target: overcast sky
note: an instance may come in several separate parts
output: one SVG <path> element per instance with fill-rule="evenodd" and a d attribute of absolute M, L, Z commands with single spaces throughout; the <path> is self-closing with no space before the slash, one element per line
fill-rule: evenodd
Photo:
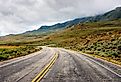
<path fill-rule="evenodd" d="M 54 24 L 58 22 L 62 22 L 68 20 L 78 18 L 78 17 L 91 16 L 99 14 L 101 14 L 108 11 L 113 9 L 118 6 L 121 6 L 121 0 L 0 0 L 0 35 L 4 35 L 16 33 L 21 33 L 26 31 L 29 30 L 37 29 L 38 28 L 42 25 L 49 25 Z"/>

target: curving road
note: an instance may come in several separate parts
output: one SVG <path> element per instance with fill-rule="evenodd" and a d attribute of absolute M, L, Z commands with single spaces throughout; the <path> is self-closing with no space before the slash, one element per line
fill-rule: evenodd
<path fill-rule="evenodd" d="M 120 67 L 108 62 L 88 56 L 84 54 L 80 54 L 80 53 L 60 48 L 54 48 L 44 47 L 41 51 L 27 56 L 14 59 L 10 60 L 0 63 L 0 82 L 31 82 L 43 69 L 52 59 L 55 53 L 58 53 L 58 57 L 53 65 L 45 75 L 42 79 L 41 82 L 121 82 L 121 67 Z"/>

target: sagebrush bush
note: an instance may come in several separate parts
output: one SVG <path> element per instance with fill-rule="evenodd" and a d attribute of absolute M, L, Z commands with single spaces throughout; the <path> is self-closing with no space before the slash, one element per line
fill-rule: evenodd
<path fill-rule="evenodd" d="M 33 46 L 22 46 L 22 47 L 11 49 L 0 49 L 0 61 L 13 58 L 16 57 L 24 56 L 31 53 L 35 52 L 41 49 L 42 48 L 37 48 Z"/>
<path fill-rule="evenodd" d="M 113 39 L 113 40 L 107 42 L 106 40 L 106 42 L 102 41 L 104 42 L 99 41 L 86 46 L 80 49 L 81 51 L 86 52 L 88 53 L 93 52 L 93 54 L 98 55 L 104 57 L 110 57 L 114 59 L 119 58 L 120 60 L 121 56 L 121 40 L 117 39 Z"/>

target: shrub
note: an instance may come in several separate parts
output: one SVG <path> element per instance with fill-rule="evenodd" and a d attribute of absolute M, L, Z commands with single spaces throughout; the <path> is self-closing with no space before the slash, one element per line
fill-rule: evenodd
<path fill-rule="evenodd" d="M 12 58 L 26 55 L 37 51 L 43 48 L 37 48 L 34 46 L 24 46 L 22 47 L 21 47 L 13 49 L 0 49 L 0 55 L 1 53 L 0 57 L 0 61 L 3 60 L 9 59 Z"/>

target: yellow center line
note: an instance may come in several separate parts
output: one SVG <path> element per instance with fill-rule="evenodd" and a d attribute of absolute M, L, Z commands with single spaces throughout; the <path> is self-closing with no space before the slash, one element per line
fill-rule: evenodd
<path fill-rule="evenodd" d="M 50 60 L 49 64 L 47 64 L 44 68 L 32 81 L 33 82 L 40 82 L 40 81 L 45 75 L 53 65 L 58 57 L 58 54 L 55 54 L 51 61 Z"/>

